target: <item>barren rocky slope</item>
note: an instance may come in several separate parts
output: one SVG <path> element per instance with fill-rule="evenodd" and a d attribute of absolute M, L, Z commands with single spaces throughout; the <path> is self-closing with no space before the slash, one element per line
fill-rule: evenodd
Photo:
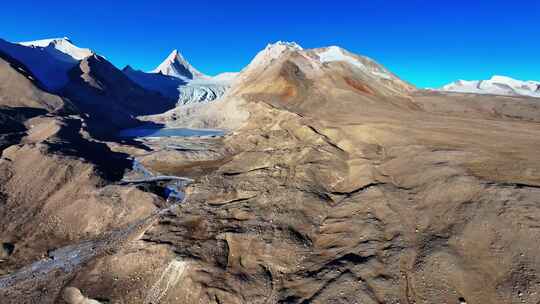
<path fill-rule="evenodd" d="M 4 238 L 11 237 L 16 246 L 5 267 L 12 275 L 0 277 L 0 295 L 10 303 L 88 303 L 92 300 L 114 303 L 536 303 L 540 301 L 539 219 L 540 181 L 540 108 L 531 99 L 420 92 L 374 62 L 339 49 L 303 50 L 295 45 L 279 44 L 267 47 L 242 73 L 225 98 L 216 103 L 175 112 L 177 122 L 200 126 L 222 127 L 232 131 L 222 139 L 179 139 L 168 142 L 145 142 L 151 151 L 110 143 L 103 160 L 123 152 L 134 156 L 151 171 L 194 178 L 181 205 L 153 214 L 151 206 L 165 206 L 155 194 L 119 185 L 100 186 L 112 180 L 85 174 L 101 166 L 86 155 L 74 159 L 61 153 L 36 157 L 59 142 L 54 135 L 37 143 L 14 146 L 3 152 L 2 187 L 4 210 L 40 210 L 39 216 L 51 214 L 62 225 L 73 224 L 76 228 L 40 230 L 45 218 L 31 217 L 24 222 L 3 223 Z M 20 267 L 38 258 L 33 252 L 70 243 L 77 248 L 82 260 L 73 267 L 47 268 L 39 264 L 32 269 Z M 24 186 L 29 163 L 58 163 L 57 158 L 68 160 L 70 170 L 32 170 L 35 189 Z M 62 207 L 66 204 L 82 218 L 91 217 L 95 208 L 107 206 L 110 213 L 97 212 L 101 220 L 78 220 Z M 70 247 L 41 262 L 63 261 Z M 16 225 L 22 225 L 28 232 L 14 239 Z M 63 181 L 46 187 L 40 180 Z M 53 235 L 55 239 L 45 240 L 42 235 Z M 79 223 L 94 223 L 93 229 Z M 98 234 L 113 227 L 115 232 Z M 123 208 L 143 208 L 122 212 Z"/>
<path fill-rule="evenodd" d="M 61 94 L 68 97 L 85 113 L 89 115 L 89 121 L 99 134 L 114 133 L 122 128 L 137 125 L 136 116 L 140 115 L 160 113 L 174 107 L 175 100 L 167 98 L 156 92 L 144 89 L 132 81 L 104 58 L 97 55 L 93 55 L 80 61 L 78 65 L 70 71 L 68 84 L 62 90 Z"/>
<path fill-rule="evenodd" d="M 49 274 L 60 269 L 70 269 L 85 261 L 84 257 L 65 249 L 70 254 L 55 253 L 55 249 L 85 240 L 95 238 L 116 228 L 125 227 L 152 215 L 162 201 L 155 194 L 143 192 L 132 186 L 114 185 L 133 164 L 126 154 L 112 152 L 105 144 L 91 139 L 83 128 L 83 119 L 77 115 L 77 110 L 67 100 L 43 91 L 32 81 L 32 75 L 16 62 L 6 57 L 0 63 L 1 96 L 0 119 L 0 150 L 2 154 L 0 167 L 0 275 L 22 271 L 24 278 L 31 278 L 29 285 L 21 290 L 28 295 L 22 298 L 19 290 L 13 295 L 4 279 L 0 285 L 0 298 L 2 303 L 40 303 L 42 298 L 51 303 L 56 298 L 55 294 L 46 291 L 56 284 L 63 284 L 46 277 L 44 281 L 41 272 Z M 25 272 L 24 267 L 43 260 L 43 267 L 35 265 Z M 61 262 L 53 257 L 66 257 L 67 262 Z"/>

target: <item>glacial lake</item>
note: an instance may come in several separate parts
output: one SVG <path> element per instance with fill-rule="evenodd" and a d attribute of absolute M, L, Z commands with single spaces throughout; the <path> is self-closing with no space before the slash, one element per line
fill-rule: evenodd
<path fill-rule="evenodd" d="M 178 128 L 159 128 L 137 127 L 139 128 L 126 129 L 122 130 L 118 133 L 118 137 L 123 138 L 137 138 L 160 137 L 191 137 L 214 136 L 222 136 L 226 133 L 220 130 L 200 129 Z"/>

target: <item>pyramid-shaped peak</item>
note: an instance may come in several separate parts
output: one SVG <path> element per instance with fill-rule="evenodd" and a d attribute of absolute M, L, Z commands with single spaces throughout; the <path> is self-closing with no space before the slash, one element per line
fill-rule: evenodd
<path fill-rule="evenodd" d="M 172 50 L 168 57 L 167 57 L 165 61 L 173 62 L 178 62 L 184 65 L 189 65 L 189 63 L 177 49 L 173 49 L 175 50 Z"/>
<path fill-rule="evenodd" d="M 180 52 L 176 49 L 172 50 L 168 57 L 170 59 L 177 59 L 179 57 L 183 58 L 183 57 Z"/>
<path fill-rule="evenodd" d="M 176 77 L 181 79 L 188 80 L 205 77 L 207 76 L 200 72 L 191 65 L 182 55 L 177 49 L 174 49 L 167 57 L 157 68 L 152 71 L 152 73 L 159 73 L 165 75 Z"/>
<path fill-rule="evenodd" d="M 121 70 L 124 71 L 136 71 L 130 66 L 132 65 L 127 64 L 129 65 L 127 65 Z"/>

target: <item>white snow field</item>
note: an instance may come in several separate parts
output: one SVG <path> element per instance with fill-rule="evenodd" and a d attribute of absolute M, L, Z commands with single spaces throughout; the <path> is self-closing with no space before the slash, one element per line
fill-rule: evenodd
<path fill-rule="evenodd" d="M 59 38 L 45 39 L 33 41 L 23 42 L 19 42 L 19 44 L 24 46 L 54 49 L 59 51 L 70 56 L 76 60 L 81 60 L 94 54 L 94 52 L 89 49 L 85 48 L 81 48 L 73 44 L 69 38 L 65 37 L 63 38 Z"/>
<path fill-rule="evenodd" d="M 68 81 L 68 71 L 78 64 L 78 60 L 69 55 L 49 46 L 45 47 L 37 46 L 27 46 L 8 42 L 4 40 L 0 39 L 0 51 L 15 59 L 25 65 L 28 69 L 46 89 L 53 91 L 60 89 L 66 85 Z"/>
<path fill-rule="evenodd" d="M 459 80 L 446 85 L 441 88 L 440 91 L 483 94 L 514 96 L 524 96 L 540 98 L 540 82 L 536 81 L 521 81 L 509 77 L 496 75 L 487 80 L 472 80 L 474 81 Z"/>

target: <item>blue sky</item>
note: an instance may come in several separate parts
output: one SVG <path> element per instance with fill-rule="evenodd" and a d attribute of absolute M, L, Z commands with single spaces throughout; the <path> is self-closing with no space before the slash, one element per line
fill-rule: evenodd
<path fill-rule="evenodd" d="M 363 1 L 318 0 L 305 1 L 283 0 L 263 1 L 152 1 L 148 0 L 40 1 L 17 0 L 4 2 L 0 11 L 0 37 L 12 41 L 19 41 L 68 36 L 79 46 L 92 48 L 121 68 L 128 64 L 143 70 L 150 70 L 162 61 L 172 49 L 177 49 L 198 69 L 210 75 L 226 71 L 238 71 L 250 61 L 254 55 L 268 43 L 279 40 L 296 41 L 305 48 L 338 45 L 356 53 L 372 57 L 401 77 L 420 87 L 437 87 L 457 79 L 485 79 L 496 73 L 524 80 L 540 79 L 540 1 L 485 1 L 463 0 L 445 1 L 428 0 L 388 1 L 381 0 Z"/>

